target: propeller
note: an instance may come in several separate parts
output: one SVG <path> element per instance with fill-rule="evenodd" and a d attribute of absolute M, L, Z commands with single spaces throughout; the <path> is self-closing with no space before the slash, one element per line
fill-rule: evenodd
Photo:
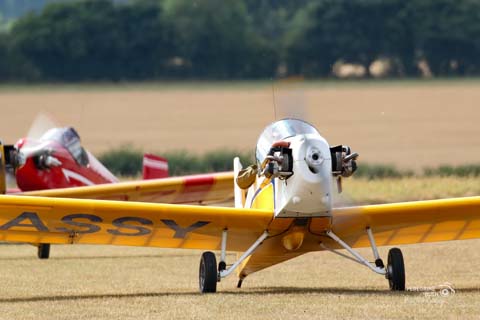
<path fill-rule="evenodd" d="M 286 79 L 288 80 L 283 80 L 277 83 L 277 85 L 273 84 L 272 87 L 274 107 L 275 120 L 278 120 L 286 118 L 293 118 L 306 121 L 309 118 L 304 90 L 301 84 L 301 81 L 297 79 Z"/>
<path fill-rule="evenodd" d="M 41 138 L 42 135 L 50 129 L 56 127 L 58 127 L 57 126 L 56 122 L 52 119 L 52 117 L 44 113 L 39 113 L 34 120 L 29 130 L 27 135 L 28 139 L 33 139 L 37 140 Z"/>
<path fill-rule="evenodd" d="M 19 140 L 16 144 L 17 148 L 24 150 L 23 152 L 29 152 L 28 149 L 33 149 L 33 150 L 37 149 L 38 141 L 47 131 L 53 128 L 57 127 L 56 122 L 48 115 L 44 113 L 39 113 L 35 118 L 31 125 L 29 129 L 26 137 Z"/>
<path fill-rule="evenodd" d="M 28 131 L 27 136 L 17 141 L 14 148 L 12 147 L 5 146 L 5 152 L 8 152 L 7 158 L 10 159 L 10 165 L 6 165 L 6 182 L 8 186 L 14 186 L 16 183 L 15 171 L 18 166 L 20 166 L 25 159 L 33 153 L 42 152 L 41 145 L 38 145 L 38 141 L 46 132 L 52 128 L 57 127 L 56 123 L 50 116 L 45 113 L 39 113 L 35 118 Z"/>
<path fill-rule="evenodd" d="M 293 78 L 280 81 L 276 83 L 272 84 L 273 99 L 275 120 L 287 118 L 293 118 L 312 123 L 309 119 L 311 118 L 308 111 L 307 100 L 303 83 L 303 79 Z M 340 150 L 335 154 L 337 167 L 333 173 L 338 193 L 334 193 L 334 206 L 353 205 L 352 198 L 342 189 L 342 178 L 351 176 L 357 168 L 355 163 L 360 154 L 351 152 L 349 147 L 345 146 L 339 146 Z"/>

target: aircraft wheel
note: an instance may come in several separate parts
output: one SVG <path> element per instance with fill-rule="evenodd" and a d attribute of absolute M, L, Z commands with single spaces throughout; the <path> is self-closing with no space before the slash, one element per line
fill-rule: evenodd
<path fill-rule="evenodd" d="M 213 252 L 204 252 L 201 258 L 199 272 L 199 287 L 201 293 L 212 293 L 216 292 L 217 280 L 217 269 L 216 258 Z"/>
<path fill-rule="evenodd" d="M 389 250 L 388 256 L 387 273 L 387 278 L 389 282 L 389 286 L 392 291 L 405 291 L 405 269 L 403 256 L 401 250 L 398 248 L 393 248 Z"/>
<path fill-rule="evenodd" d="M 50 244 L 39 244 L 38 246 L 38 250 L 37 254 L 39 259 L 47 259 L 49 258 L 50 250 Z"/>

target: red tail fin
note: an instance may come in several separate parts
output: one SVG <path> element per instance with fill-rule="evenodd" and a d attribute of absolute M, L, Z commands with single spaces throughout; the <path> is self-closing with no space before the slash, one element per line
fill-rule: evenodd
<path fill-rule="evenodd" d="M 150 154 L 144 154 L 143 163 L 143 179 L 151 179 L 164 178 L 169 176 L 168 167 L 168 163 L 167 159 L 157 156 Z"/>

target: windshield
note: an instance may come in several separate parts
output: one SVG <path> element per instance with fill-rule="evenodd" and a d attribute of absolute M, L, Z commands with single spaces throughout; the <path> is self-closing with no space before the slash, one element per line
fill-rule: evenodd
<path fill-rule="evenodd" d="M 83 166 L 88 165 L 88 156 L 85 151 L 81 145 L 80 138 L 78 134 L 74 128 L 70 127 L 64 128 L 54 128 L 49 130 L 42 136 L 41 140 L 53 140 L 61 144 L 65 148 L 67 149 L 77 163 Z"/>
<path fill-rule="evenodd" d="M 296 135 L 311 134 L 319 134 L 317 130 L 310 124 L 304 121 L 296 119 L 285 119 L 278 121 L 271 124 L 263 131 L 258 140 L 256 148 L 256 158 L 257 162 L 262 163 L 269 151 L 273 143 Z"/>

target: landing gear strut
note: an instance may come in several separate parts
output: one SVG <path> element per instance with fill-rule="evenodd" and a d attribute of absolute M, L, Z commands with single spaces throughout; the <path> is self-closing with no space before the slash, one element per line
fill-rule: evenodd
<path fill-rule="evenodd" d="M 215 293 L 217 284 L 223 278 L 229 275 L 258 248 L 269 235 L 268 231 L 265 231 L 238 260 L 227 268 L 226 259 L 226 251 L 228 230 L 225 229 L 222 234 L 221 251 L 221 260 L 217 267 L 215 254 L 211 252 L 204 252 L 201 258 L 199 272 L 199 287 L 201 293 Z M 243 279 L 241 278 L 237 287 L 240 287 Z"/>
<path fill-rule="evenodd" d="M 379 255 L 375 241 L 371 229 L 367 227 L 366 231 L 368 236 L 375 260 L 374 264 L 367 260 L 356 251 L 343 241 L 330 230 L 326 232 L 327 235 L 350 253 L 353 257 L 341 253 L 329 248 L 322 244 L 322 247 L 332 252 L 366 266 L 378 274 L 384 275 L 389 282 L 389 286 L 392 291 L 405 291 L 405 269 L 403 257 L 401 250 L 397 248 L 393 248 L 389 250 L 387 267 L 385 267 L 383 262 Z"/>

